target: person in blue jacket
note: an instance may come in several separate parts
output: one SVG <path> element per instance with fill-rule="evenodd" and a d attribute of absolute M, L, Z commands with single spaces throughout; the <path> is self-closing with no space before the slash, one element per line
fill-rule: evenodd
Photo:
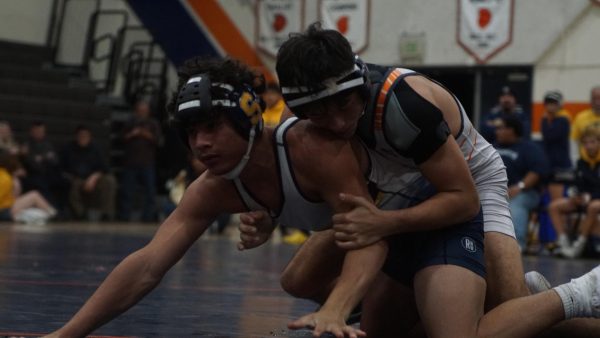
<path fill-rule="evenodd" d="M 523 139 L 523 125 L 517 117 L 511 116 L 503 116 L 496 130 L 496 137 L 497 141 L 494 145 L 498 151 L 506 167 L 508 179 L 509 207 L 515 228 L 517 239 L 522 250 L 526 248 L 529 216 L 530 212 L 536 208 L 540 201 L 540 186 L 549 173 L 549 164 L 544 152 L 539 146 L 531 141 Z"/>

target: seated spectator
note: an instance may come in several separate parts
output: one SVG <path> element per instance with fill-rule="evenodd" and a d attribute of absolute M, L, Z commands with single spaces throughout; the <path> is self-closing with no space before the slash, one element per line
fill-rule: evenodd
<path fill-rule="evenodd" d="M 56 215 L 56 210 L 36 191 L 30 191 L 24 194 L 20 194 L 20 187 L 19 180 L 15 178 L 12 173 L 16 171 L 18 165 L 13 157 L 8 152 L 0 151 L 0 221 L 22 221 L 28 223 L 44 224 L 49 219 Z"/>
<path fill-rule="evenodd" d="M 60 173 L 59 160 L 58 155 L 53 144 L 46 137 L 46 125 L 40 121 L 36 121 L 31 124 L 29 131 L 29 136 L 22 148 L 21 155 L 26 172 L 26 176 L 23 179 L 23 186 L 25 191 L 34 190 L 38 191 L 53 205 L 61 210 L 65 205 L 67 196 L 64 192 L 68 185 L 65 181 Z"/>
<path fill-rule="evenodd" d="M 527 241 L 528 227 L 530 212 L 538 207 L 540 200 L 539 188 L 549 172 L 549 166 L 543 150 L 531 141 L 522 139 L 523 128 L 519 119 L 514 116 L 503 116 L 496 130 L 496 142 L 495 146 L 501 156 L 506 167 L 508 180 L 509 206 L 514 225 L 517 238 L 522 250 L 526 249 Z"/>
<path fill-rule="evenodd" d="M 265 126 L 270 127 L 276 127 L 279 123 L 283 112 L 285 108 L 285 103 L 282 96 L 281 91 L 278 84 L 274 82 L 271 82 L 266 85 L 265 91 L 262 95 L 262 98 L 265 103 L 265 109 L 263 113 L 263 119 Z"/>
<path fill-rule="evenodd" d="M 21 150 L 19 144 L 15 140 L 13 136 L 12 130 L 9 123 L 5 121 L 0 121 L 0 152 L 5 152 L 11 157 L 10 161 L 15 163 L 15 170 L 11 174 L 15 177 L 23 178 L 26 174 L 21 162 L 20 159 Z"/>
<path fill-rule="evenodd" d="M 529 118 L 523 109 L 521 105 L 517 104 L 515 96 L 510 87 L 504 85 L 499 96 L 498 103 L 488 114 L 484 116 L 480 124 L 480 133 L 489 143 L 494 144 L 496 135 L 495 132 L 496 128 L 500 125 L 502 117 L 511 116 L 518 118 L 521 123 L 523 132 L 521 137 L 525 139 L 530 139 L 530 125 Z"/>
<path fill-rule="evenodd" d="M 76 218 L 80 219 L 86 216 L 89 221 L 99 221 L 103 216 L 110 220 L 115 218 L 116 180 L 109 172 L 104 156 L 100 150 L 92 141 L 91 131 L 86 126 L 79 126 L 76 130 L 75 140 L 66 145 L 61 154 L 61 169 L 71 184 L 69 192 L 69 202 Z"/>
<path fill-rule="evenodd" d="M 600 86 L 597 86 L 592 88 L 590 94 L 590 108 L 579 112 L 576 116 L 572 124 L 571 131 L 571 136 L 572 146 L 571 148 L 572 156 L 579 157 L 582 150 L 579 144 L 578 145 L 582 133 L 589 125 L 600 126 Z"/>
<path fill-rule="evenodd" d="M 562 108 L 562 102 L 563 98 L 561 93 L 557 91 L 550 91 L 545 94 L 544 101 L 545 111 L 541 121 L 541 127 L 543 138 L 543 146 L 550 165 L 553 176 L 560 175 L 562 172 L 569 171 L 572 167 L 569 144 L 570 124 L 571 119 L 568 111 Z M 563 197 L 564 191 L 564 184 L 551 180 L 548 186 L 548 190 L 551 200 L 555 200 Z"/>
<path fill-rule="evenodd" d="M 20 153 L 19 145 L 15 140 L 13 136 L 12 130 L 9 123 L 6 121 L 0 121 L 0 151 L 4 151 L 10 154 L 15 156 Z"/>
<path fill-rule="evenodd" d="M 559 255 L 569 258 L 579 257 L 584 252 L 588 237 L 597 223 L 600 212 L 600 130 L 598 127 L 591 125 L 582 132 L 580 142 L 583 148 L 580 159 L 578 160 L 576 168 L 576 182 L 574 187 L 572 187 L 570 196 L 553 201 L 550 205 L 549 210 L 558 239 L 557 242 Z M 571 213 L 581 211 L 585 212 L 585 217 L 582 222 L 577 231 L 578 237 L 571 245 L 567 232 L 566 227 L 567 216 Z"/>
<path fill-rule="evenodd" d="M 130 221 L 134 198 L 136 194 L 136 189 L 141 189 L 143 202 L 142 209 L 142 221 L 147 222 L 156 221 L 157 208 L 156 203 L 156 155 L 158 146 L 162 137 L 160 126 L 157 120 L 151 116 L 150 105 L 145 101 L 138 101 L 135 106 L 134 115 L 125 125 L 123 137 L 124 143 L 124 160 L 120 183 L 120 218 L 125 221 Z"/>

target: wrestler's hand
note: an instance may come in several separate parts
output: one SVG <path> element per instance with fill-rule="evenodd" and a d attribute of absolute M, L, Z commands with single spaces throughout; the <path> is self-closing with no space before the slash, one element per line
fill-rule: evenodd
<path fill-rule="evenodd" d="M 263 244 L 269 239 L 274 227 L 273 220 L 267 212 L 263 211 L 253 211 L 251 212 L 240 214 L 240 223 L 239 227 L 240 233 L 240 241 L 237 246 L 240 251 L 257 247 Z"/>
<path fill-rule="evenodd" d="M 321 335 L 328 332 L 338 338 L 348 337 L 353 338 L 366 337 L 366 333 L 363 331 L 348 325 L 346 325 L 344 319 L 337 313 L 330 313 L 324 310 L 306 315 L 295 321 L 288 324 L 288 329 L 296 330 L 306 328 L 312 329 L 313 337 L 321 337 Z"/>
<path fill-rule="evenodd" d="M 348 212 L 335 214 L 333 217 L 333 228 L 335 232 L 334 236 L 338 247 L 348 250 L 353 250 L 366 247 L 377 242 L 389 234 L 386 228 L 386 220 L 383 211 L 379 209 L 372 203 L 363 197 L 342 193 L 338 197 L 352 209 Z"/>

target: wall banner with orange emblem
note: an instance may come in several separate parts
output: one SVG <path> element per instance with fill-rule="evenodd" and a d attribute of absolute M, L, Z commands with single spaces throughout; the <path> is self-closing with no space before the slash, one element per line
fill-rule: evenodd
<path fill-rule="evenodd" d="M 468 53 L 475 58 L 478 63 L 484 64 L 512 42 L 514 0 L 458 0 L 457 43 Z"/>
<path fill-rule="evenodd" d="M 304 25 L 304 0 L 258 0 L 255 5 L 256 25 L 255 33 L 256 43 L 256 47 L 263 52 L 272 56 L 276 56 L 278 50 L 282 43 L 288 39 L 290 33 L 295 32 L 302 32 Z"/>
<path fill-rule="evenodd" d="M 320 0 L 318 5 L 319 9 L 319 19 L 323 24 L 323 28 L 336 29 L 346 37 L 352 46 L 353 51 L 359 53 L 367 48 L 369 41 L 370 5 L 370 0 Z"/>

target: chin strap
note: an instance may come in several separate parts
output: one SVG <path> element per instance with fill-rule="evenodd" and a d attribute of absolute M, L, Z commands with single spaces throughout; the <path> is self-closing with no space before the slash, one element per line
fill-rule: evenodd
<path fill-rule="evenodd" d="M 225 174 L 220 176 L 224 178 L 230 180 L 236 179 L 245 167 L 250 158 L 250 154 L 254 141 L 256 133 L 256 128 L 258 128 L 258 124 L 250 130 L 248 146 L 246 152 L 238 164 L 232 170 Z"/>

